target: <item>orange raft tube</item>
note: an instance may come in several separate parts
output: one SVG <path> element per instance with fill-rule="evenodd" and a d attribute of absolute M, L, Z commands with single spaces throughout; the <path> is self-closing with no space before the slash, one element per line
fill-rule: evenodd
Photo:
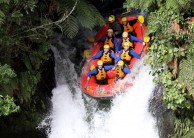
<path fill-rule="evenodd" d="M 87 83 L 87 74 L 90 70 L 90 66 L 92 65 L 97 66 L 97 60 L 92 60 L 88 63 L 87 61 L 84 65 L 82 69 L 81 78 L 81 88 L 83 92 L 84 93 L 94 98 L 103 99 L 111 98 L 117 94 L 132 86 L 133 86 L 132 82 L 122 83 L 124 84 L 120 83 L 123 81 L 117 81 L 115 84 L 114 80 L 116 76 L 115 72 L 111 70 L 107 72 L 109 78 L 108 81 L 108 85 L 100 85 L 96 83 L 95 76 L 91 76 L 90 80 Z M 137 20 L 137 16 L 129 16 L 127 17 L 128 21 L 137 21 L 134 25 L 133 26 L 135 32 L 137 37 L 143 40 L 146 28 L 145 24 L 141 24 Z M 104 25 L 97 34 L 95 40 L 96 41 L 101 38 L 101 37 L 106 35 L 106 33 L 109 28 L 109 24 L 108 23 Z M 104 45 L 101 43 L 91 47 L 91 52 L 90 56 L 92 56 L 99 52 L 100 48 Z M 134 44 L 134 50 L 139 54 L 141 54 L 142 49 L 143 51 L 143 47 L 142 43 L 136 42 Z M 136 62 L 136 58 L 133 58 L 131 59 L 129 68 L 132 68 L 135 62 Z M 119 21 L 121 21 L 121 18 L 118 18 Z"/>

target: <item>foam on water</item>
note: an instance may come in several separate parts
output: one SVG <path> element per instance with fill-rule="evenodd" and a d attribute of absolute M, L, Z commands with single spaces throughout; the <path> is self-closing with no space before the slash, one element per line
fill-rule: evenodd
<path fill-rule="evenodd" d="M 132 80 L 133 76 L 135 76 L 135 79 L 133 83 L 133 87 L 126 89 L 124 93 L 115 97 L 112 101 L 110 109 L 106 110 L 96 110 L 99 102 L 95 100 L 88 97 L 84 100 L 80 89 L 78 84 L 79 78 L 76 82 L 76 77 L 70 77 L 69 74 L 77 74 L 73 68 L 71 61 L 66 59 L 68 58 L 63 59 L 59 52 L 55 51 L 58 49 L 53 49 L 55 54 L 56 68 L 55 66 L 56 75 L 56 79 L 58 86 L 52 91 L 53 95 L 51 100 L 52 104 L 51 114 L 41 123 L 44 124 L 47 119 L 51 120 L 46 125 L 49 125 L 50 130 L 48 133 L 49 138 L 120 138 L 118 137 L 127 138 L 157 138 L 158 136 L 157 130 L 155 126 L 155 120 L 148 111 L 149 99 L 152 94 L 154 88 L 153 77 L 149 75 L 150 67 L 143 64 L 143 60 L 137 62 L 133 69 L 131 74 L 127 76 L 123 82 L 128 80 Z M 58 64 L 59 58 L 60 56 L 60 61 Z M 67 69 L 67 64 L 69 66 Z M 87 119 L 90 118 L 90 121 Z M 88 112 L 92 111 L 92 113 Z"/>

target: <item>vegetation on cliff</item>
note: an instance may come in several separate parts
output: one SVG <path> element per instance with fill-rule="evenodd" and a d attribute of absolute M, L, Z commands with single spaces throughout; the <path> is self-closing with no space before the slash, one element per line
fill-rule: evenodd
<path fill-rule="evenodd" d="M 9 115 L 9 119 L 12 124 L 14 124 L 13 120 L 20 122 L 14 119 L 21 118 L 17 120 L 23 119 L 23 123 L 26 124 L 36 123 L 41 112 L 44 111 L 46 102 L 44 93 L 43 95 L 39 88 L 43 81 L 43 73 L 48 60 L 52 60 L 50 38 L 54 36 L 54 30 L 60 31 L 68 38 L 72 38 L 77 35 L 80 26 L 92 29 L 94 26 L 103 25 L 104 22 L 102 17 L 96 8 L 86 0 L 47 0 L 43 1 L 31 0 L 0 0 L 0 66 L 0 121 L 2 125 L 7 126 L 3 123 L 4 117 Z M 21 130 L 25 128 L 25 125 L 22 125 Z M 16 112 L 15 116 L 10 114 Z M 17 123 L 11 126 L 17 126 Z M 49 68 L 49 64 L 48 66 L 45 68 Z"/>
<path fill-rule="evenodd" d="M 148 26 L 147 33 L 152 35 L 153 43 L 149 49 L 149 58 L 147 61 L 147 63 L 151 64 L 152 69 L 152 73 L 155 77 L 154 81 L 157 83 L 162 83 L 165 88 L 163 95 L 163 100 L 166 104 L 169 109 L 175 110 L 177 120 L 175 123 L 175 137 L 180 137 L 184 135 L 191 130 L 194 124 L 193 108 L 194 108 L 193 100 L 194 90 L 194 50 L 194 11 L 193 9 L 194 1 L 190 0 L 165 0 L 167 1 L 159 0 L 158 1 L 152 0 L 145 1 L 143 0 L 125 0 L 124 6 L 127 10 L 140 9 L 143 11 L 147 11 L 149 14 L 147 21 Z"/>

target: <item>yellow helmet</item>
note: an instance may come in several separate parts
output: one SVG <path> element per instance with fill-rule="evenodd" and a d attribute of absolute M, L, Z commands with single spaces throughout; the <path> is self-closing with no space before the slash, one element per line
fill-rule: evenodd
<path fill-rule="evenodd" d="M 149 36 L 145 36 L 144 38 L 144 42 L 149 42 L 150 41 L 150 37 Z"/>
<path fill-rule="evenodd" d="M 113 29 L 108 29 L 107 32 L 112 32 L 113 34 Z"/>
<path fill-rule="evenodd" d="M 128 32 L 123 32 L 122 37 L 128 37 Z"/>
<path fill-rule="evenodd" d="M 92 70 L 96 68 L 94 67 L 96 66 L 92 65 L 90 66 L 90 70 Z"/>
<path fill-rule="evenodd" d="M 120 61 L 118 61 L 117 65 L 121 67 L 125 66 L 124 65 L 124 63 L 121 59 Z"/>
<path fill-rule="evenodd" d="M 102 66 L 103 65 L 103 61 L 102 60 L 98 60 L 97 65 Z"/>
<path fill-rule="evenodd" d="M 139 17 L 138 15 L 138 20 L 140 23 L 144 23 L 144 16 L 140 15 Z"/>
<path fill-rule="evenodd" d="M 125 47 L 126 45 L 127 47 L 131 46 L 131 42 L 124 42 L 123 46 Z"/>
<path fill-rule="evenodd" d="M 108 19 L 109 22 L 111 22 L 115 21 L 115 16 L 114 15 L 110 15 Z"/>
<path fill-rule="evenodd" d="M 108 49 L 111 47 L 109 45 L 105 44 L 104 46 L 104 50 L 105 48 Z"/>
<path fill-rule="evenodd" d="M 127 20 L 127 18 L 126 17 L 122 17 L 122 22 L 126 22 Z"/>

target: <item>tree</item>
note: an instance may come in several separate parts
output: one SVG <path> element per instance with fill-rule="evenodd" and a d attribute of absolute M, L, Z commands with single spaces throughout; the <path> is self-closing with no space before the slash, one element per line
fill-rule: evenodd
<path fill-rule="evenodd" d="M 23 107 L 25 107 L 25 109 L 34 110 L 30 108 L 31 104 L 37 103 L 36 98 L 31 98 L 37 94 L 37 88 L 38 84 L 41 80 L 42 66 L 44 62 L 51 58 L 51 51 L 50 53 L 51 45 L 48 40 L 54 36 L 54 29 L 58 29 L 68 38 L 72 38 L 76 36 L 78 32 L 80 27 L 85 27 L 91 29 L 95 27 L 104 23 L 103 18 L 97 10 L 91 3 L 86 0 L 47 0 L 43 1 L 31 0 L 0 0 L 0 54 L 0 62 L 4 65 L 10 68 L 5 70 L 7 71 L 2 73 L 0 65 L 0 81 L 5 81 L 8 83 L 1 83 L 0 95 L 4 96 L 0 100 L 6 99 L 6 95 L 9 95 L 8 101 L 15 101 L 11 98 L 14 94 L 17 98 L 17 102 L 20 106 L 22 111 Z"/>

